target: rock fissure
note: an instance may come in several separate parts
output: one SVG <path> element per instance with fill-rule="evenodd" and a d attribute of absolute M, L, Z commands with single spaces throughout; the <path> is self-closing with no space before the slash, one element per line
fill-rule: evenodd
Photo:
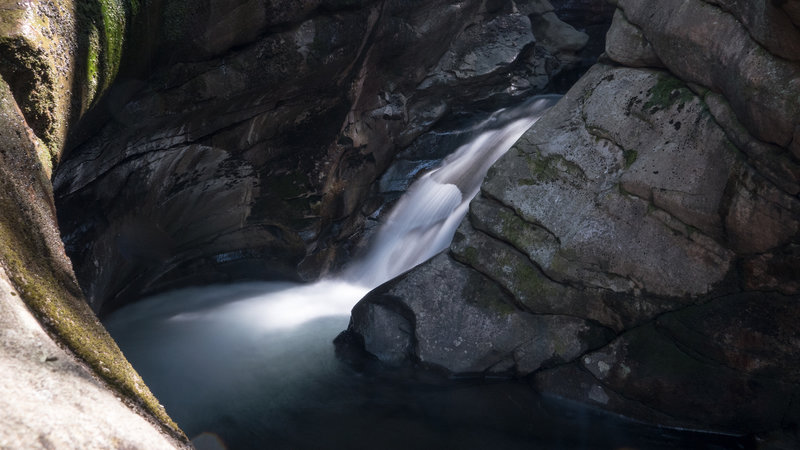
<path fill-rule="evenodd" d="M 455 263 L 463 265 L 465 267 L 475 270 L 483 275 L 496 286 L 496 288 L 503 292 L 508 300 L 510 300 L 510 306 L 513 306 L 516 310 L 529 313 L 532 313 L 514 294 L 506 285 L 489 273 L 471 265 L 465 260 L 459 258 L 459 256 L 451 252 L 448 253 L 452 258 Z"/>
<path fill-rule="evenodd" d="M 737 16 L 734 11 L 725 8 L 723 4 L 720 2 L 705 0 L 698 0 L 709 6 L 717 9 L 733 18 L 747 33 L 751 40 L 757 43 L 764 51 L 768 53 L 774 58 L 786 61 L 786 62 L 795 63 L 800 61 L 800 54 L 797 58 L 793 59 L 781 55 L 769 49 L 767 45 L 762 42 L 762 40 L 755 36 L 751 30 L 743 20 Z M 800 31 L 800 27 L 789 19 L 789 22 L 794 29 Z M 785 18 L 789 18 L 788 13 Z M 785 14 L 783 10 L 780 11 Z"/>
<path fill-rule="evenodd" d="M 582 290 L 586 288 L 586 286 L 580 286 L 574 285 L 569 281 L 564 280 L 562 281 L 556 280 L 546 273 L 539 263 L 530 257 L 527 253 L 512 242 L 503 238 L 502 236 L 471 224 L 476 232 L 481 233 L 490 238 L 492 238 L 513 249 L 519 256 L 523 258 L 529 263 L 543 276 L 549 281 L 553 283 Z"/>

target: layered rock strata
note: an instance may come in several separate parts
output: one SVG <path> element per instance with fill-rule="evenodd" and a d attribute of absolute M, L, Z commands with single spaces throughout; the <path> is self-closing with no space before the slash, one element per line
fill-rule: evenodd
<path fill-rule="evenodd" d="M 636 1 L 619 0 L 606 47 L 608 58 L 590 70 L 491 170 L 448 252 L 379 288 L 355 307 L 349 331 L 359 335 L 367 351 L 389 364 L 419 364 L 456 372 L 527 376 L 538 389 L 640 419 L 664 424 L 749 433 L 781 430 L 795 434 L 800 416 L 796 399 L 800 393 L 798 305 L 800 298 L 800 155 L 797 150 L 800 100 L 800 66 L 791 36 L 797 34 L 790 2 Z"/>

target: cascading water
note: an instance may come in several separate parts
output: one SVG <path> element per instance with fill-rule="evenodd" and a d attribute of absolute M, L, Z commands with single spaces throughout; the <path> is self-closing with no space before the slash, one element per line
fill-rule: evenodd
<path fill-rule="evenodd" d="M 345 279 L 372 288 L 425 261 L 446 248 L 451 241 L 458 225 L 466 214 L 469 202 L 477 194 L 481 183 L 491 165 L 511 147 L 560 96 L 548 95 L 536 97 L 515 108 L 500 110 L 474 128 L 482 131 L 475 139 L 459 148 L 444 160 L 439 167 L 421 176 L 399 200 L 372 240 L 369 253 L 344 274 Z"/>
<path fill-rule="evenodd" d="M 350 308 L 371 289 L 446 249 L 489 167 L 504 153 L 558 97 L 545 96 L 497 113 L 479 125 L 476 138 L 445 159 L 440 167 L 419 178 L 398 202 L 374 237 L 368 253 L 339 279 L 304 285 L 288 283 L 246 283 L 185 289 L 151 297 L 118 310 L 104 322 L 108 330 L 167 410 L 200 448 L 221 448 L 220 439 L 230 448 L 344 449 L 473 448 L 587 448 L 608 448 L 645 442 L 645 448 L 679 448 L 683 435 L 660 431 L 655 435 L 652 429 L 540 398 L 523 384 L 435 386 L 396 382 L 360 373 L 335 358 L 332 339 L 347 326 Z"/>

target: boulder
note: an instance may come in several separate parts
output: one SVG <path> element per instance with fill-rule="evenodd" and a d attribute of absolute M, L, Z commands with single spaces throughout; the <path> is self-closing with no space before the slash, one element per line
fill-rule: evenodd
<path fill-rule="evenodd" d="M 429 313 L 434 298 L 443 323 L 487 316 L 496 300 L 515 307 L 514 315 L 545 318 L 566 315 L 603 328 L 597 336 L 572 334 L 574 348 L 591 350 L 549 364 L 510 365 L 518 376 L 529 376 L 538 390 L 653 423 L 738 433 L 777 434 L 786 442 L 796 442 L 799 413 L 795 401 L 800 391 L 796 370 L 799 237 L 797 121 L 799 69 L 790 42 L 776 42 L 786 23 L 775 8 L 791 11 L 792 2 L 670 1 L 637 2 L 620 0 L 607 43 L 608 60 L 595 66 L 492 167 L 447 253 L 372 292 L 355 307 L 350 331 L 370 330 L 371 352 L 379 358 L 385 334 L 358 311 L 380 308 L 399 311 L 407 318 Z M 429 330 L 408 319 L 401 327 L 410 344 L 391 362 L 421 363 L 419 343 L 453 332 L 446 329 Z M 526 346 L 533 331 L 512 327 L 512 336 L 498 330 L 496 340 L 468 327 L 458 328 L 460 339 L 514 347 L 508 339 Z M 483 288 L 433 295 L 435 286 L 456 275 L 464 280 L 480 276 L 501 288 L 497 294 Z M 438 369 L 460 374 L 472 359 L 441 358 Z M 564 336 L 541 338 L 564 344 Z"/>
<path fill-rule="evenodd" d="M 354 308 L 349 330 L 363 337 L 365 349 L 387 364 L 396 365 L 413 362 L 435 369 L 444 369 L 461 374 L 507 375 L 517 373 L 528 373 L 541 367 L 549 367 L 572 360 L 581 354 L 608 341 L 613 334 L 591 322 L 567 315 L 533 315 L 519 307 L 495 282 L 463 266 L 445 254 L 441 254 L 424 265 L 425 270 L 415 271 L 375 290 Z"/>

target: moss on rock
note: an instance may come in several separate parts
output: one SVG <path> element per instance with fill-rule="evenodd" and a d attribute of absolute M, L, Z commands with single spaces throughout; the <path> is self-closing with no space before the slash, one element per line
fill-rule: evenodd
<path fill-rule="evenodd" d="M 22 298 L 46 330 L 59 342 L 66 346 L 91 367 L 93 371 L 131 403 L 149 412 L 174 436 L 185 441 L 185 437 L 144 383 L 98 320 L 85 301 L 72 271 L 71 265 L 65 254 L 56 223 L 52 187 L 44 167 L 38 162 L 37 149 L 42 143 L 27 125 L 8 84 L 0 80 L 0 186 L 0 263 Z"/>
<path fill-rule="evenodd" d="M 644 105 L 644 110 L 649 111 L 653 113 L 659 110 L 667 109 L 677 104 L 680 109 L 685 103 L 690 101 L 695 97 L 692 91 L 687 87 L 685 83 L 673 76 L 663 73 L 660 74 L 656 84 L 648 92 L 649 98 Z"/>
<path fill-rule="evenodd" d="M 631 167 L 638 157 L 638 152 L 635 150 L 625 150 L 623 151 L 623 155 L 625 162 L 625 167 L 626 169 Z"/>
<path fill-rule="evenodd" d="M 111 85 L 119 71 L 125 44 L 125 37 L 128 24 L 134 11 L 139 11 L 138 2 L 135 7 L 130 0 L 99 0 L 88 2 L 77 2 L 77 30 L 80 47 L 79 52 L 86 53 L 76 55 L 79 60 L 84 59 L 86 64 L 82 65 L 78 62 L 76 74 L 79 78 L 82 95 L 81 104 L 81 114 L 85 113 Z"/>
<path fill-rule="evenodd" d="M 49 175 L 59 159 L 70 128 L 88 111 L 111 85 L 120 69 L 128 24 L 134 11 L 140 10 L 139 0 L 53 0 L 46 2 L 5 2 L 0 9 L 0 76 L 10 85 L 14 98 L 24 114 L 27 124 L 49 151 L 38 158 Z"/>

